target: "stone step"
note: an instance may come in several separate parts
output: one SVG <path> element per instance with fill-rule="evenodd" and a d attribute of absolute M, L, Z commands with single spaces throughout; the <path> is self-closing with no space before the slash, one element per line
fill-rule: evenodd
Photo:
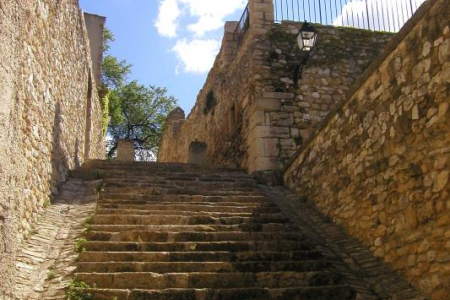
<path fill-rule="evenodd" d="M 296 228 L 287 226 L 285 224 L 271 223 L 260 224 L 256 223 L 243 223 L 245 224 L 231 225 L 109 225 L 90 225 L 89 230 L 92 231 L 113 232 L 128 231 L 156 231 L 179 232 L 229 232 L 233 231 L 254 232 L 283 232 L 296 230 Z"/>
<path fill-rule="evenodd" d="M 167 205 L 161 204 L 146 204 L 146 208 L 149 210 L 143 210 L 123 209 L 115 210 L 114 213 L 124 214 L 129 214 L 133 215 L 139 212 L 139 214 L 149 214 L 150 212 L 154 212 L 165 213 L 165 211 L 185 211 L 196 212 L 200 211 L 207 212 L 214 212 L 237 213 L 257 213 L 261 214 L 268 213 L 279 213 L 280 211 L 277 207 L 269 206 L 263 206 L 255 207 L 257 206 L 239 205 L 216 205 L 194 204 L 171 204 Z M 104 202 L 99 202 L 100 207 L 103 207 Z M 97 214 L 103 214 L 101 209 Z M 134 203 L 128 203 L 132 205 Z"/>
<path fill-rule="evenodd" d="M 311 260 L 309 261 L 281 261 L 235 262 L 96 262 L 78 263 L 77 270 L 78 273 L 117 273 L 150 272 L 162 274 L 166 273 L 207 272 L 214 273 L 251 272 L 275 272 L 286 271 L 305 272 L 322 271 L 329 267 L 329 262 L 318 260 Z"/>
<path fill-rule="evenodd" d="M 140 199 L 109 199 L 105 198 L 98 201 L 99 204 L 109 203 L 138 204 L 145 204 L 155 206 L 161 206 L 166 207 L 170 205 L 186 205 L 198 207 L 201 206 L 219 207 L 226 206 L 231 206 L 255 208 L 261 207 L 262 208 L 271 208 L 275 209 L 278 208 L 274 203 L 268 202 L 259 201 L 245 202 L 242 201 L 238 202 L 229 200 L 224 200 L 220 202 L 212 202 L 204 201 L 200 202 L 183 200 L 185 201 L 167 201 L 163 200 L 155 201 Z"/>
<path fill-rule="evenodd" d="M 136 161 L 132 162 L 117 161 L 115 160 L 111 161 L 101 160 L 88 160 L 83 164 L 82 169 L 95 169 L 115 170 L 130 171 L 139 171 L 141 170 L 150 172 L 154 172 L 157 170 L 164 170 L 170 172 L 187 172 L 191 171 L 197 173 L 217 173 L 221 174 L 228 173 L 238 174 L 240 173 L 245 174 L 244 170 L 240 169 L 224 167 L 213 167 L 215 168 L 201 166 L 192 164 L 182 163 L 171 163 L 149 162 Z"/>
<path fill-rule="evenodd" d="M 342 285 L 312 287 L 290 288 L 274 289 L 249 287 L 238 289 L 175 289 L 153 290 L 100 289 L 90 291 L 93 295 L 94 299 L 112 299 L 117 296 L 117 300 L 213 300 L 345 300 L 354 299 L 355 295 L 352 289 L 348 285 L 340 284 Z"/>
<path fill-rule="evenodd" d="M 118 171 L 114 171 L 110 172 L 106 171 L 107 173 L 103 172 L 104 178 L 105 182 L 116 182 L 117 180 L 138 181 L 145 181 L 149 182 L 162 180 L 165 181 L 174 181 L 197 182 L 231 182 L 229 183 L 246 181 L 251 182 L 255 181 L 253 176 L 244 173 L 242 174 L 219 174 L 221 173 L 213 174 L 202 174 L 191 172 L 178 173 L 170 172 L 155 172 L 144 174 L 136 174 L 128 172 Z"/>
<path fill-rule="evenodd" d="M 141 178 L 142 179 L 130 178 L 107 178 L 103 180 L 106 187 L 172 187 L 177 188 L 194 187 L 199 189 L 212 188 L 219 188 L 223 189 L 236 188 L 244 188 L 257 187 L 257 183 L 252 179 L 230 180 L 232 179 L 216 179 L 212 178 L 209 180 L 186 180 L 154 179 L 150 178 L 146 180 Z"/>
<path fill-rule="evenodd" d="M 116 273 L 76 273 L 76 279 L 88 283 L 95 283 L 98 288 L 139 289 L 145 289 L 149 287 L 156 289 L 183 288 L 247 288 L 251 287 L 278 288 L 287 288 L 313 286 L 325 286 L 339 284 L 339 277 L 333 273 L 324 271 L 307 272 L 283 271 L 281 272 L 238 272 L 228 273 L 206 272 L 178 273 L 168 273 L 162 274 L 150 272 Z"/>
<path fill-rule="evenodd" d="M 224 241 L 273 241 L 290 240 L 301 241 L 305 239 L 304 235 L 297 232 L 213 232 L 179 232 L 155 231 L 151 232 L 147 231 L 123 231 L 115 233 L 107 232 L 90 231 L 86 233 L 86 238 L 91 241 L 117 241 L 140 242 L 179 242 Z"/>
<path fill-rule="evenodd" d="M 306 250 L 302 251 L 245 251 L 241 252 L 219 251 L 166 252 L 161 251 L 151 252 L 114 252 L 110 251 L 100 252 L 81 252 L 78 259 L 79 262 L 231 262 L 266 261 L 295 261 L 314 260 L 322 258 L 321 252 L 313 250 Z"/>
<path fill-rule="evenodd" d="M 272 203 L 267 197 L 263 195 L 253 196 L 248 195 L 228 196 L 216 196 L 194 195 L 156 195 L 134 194 L 125 194 L 128 197 L 120 198 L 116 195 L 113 196 L 113 198 L 107 198 L 103 192 L 100 196 L 100 201 L 142 201 L 154 203 L 155 202 L 161 202 L 168 203 L 172 202 L 179 203 L 200 203 L 204 202 L 211 203 L 221 203 L 225 202 L 238 203 L 261 204 Z"/>
<path fill-rule="evenodd" d="M 89 251 L 114 251 L 112 252 L 124 251 L 128 252 L 133 251 L 142 251 L 146 252 L 163 251 L 173 251 L 177 252 L 184 251 L 228 251 L 232 252 L 253 251 L 287 251 L 312 250 L 311 246 L 307 242 L 301 241 L 291 241 L 236 241 L 214 242 L 153 242 L 149 243 L 141 242 L 122 242 L 100 241 L 89 241 L 85 242 L 84 247 Z"/>
<path fill-rule="evenodd" d="M 132 204 L 134 205 L 118 204 L 103 204 L 98 206 L 98 215 L 121 215 L 128 216 L 130 211 L 136 212 L 131 215 L 137 216 L 154 215 L 171 216 L 199 217 L 227 218 L 228 217 L 244 217 L 249 218 L 263 215 L 264 216 L 280 216 L 280 213 L 266 214 L 258 214 L 247 212 L 218 212 L 200 211 L 166 210 L 165 211 L 159 210 L 155 211 L 151 210 L 151 206 Z"/>
<path fill-rule="evenodd" d="M 92 224 L 97 225 L 103 224 L 104 225 L 114 224 L 119 225 L 163 225 L 167 224 L 176 225 L 215 225 L 230 225 L 248 223 L 280 223 L 284 224 L 289 222 L 288 219 L 280 214 L 265 214 L 253 215 L 246 217 L 237 216 L 223 217 L 215 217 L 207 215 L 195 214 L 191 214 L 186 216 L 181 214 L 173 215 L 154 214 L 152 215 L 95 215 L 92 220 Z"/>
<path fill-rule="evenodd" d="M 127 199 L 130 194 L 134 195 L 138 194 L 147 195 L 194 195 L 217 196 L 263 196 L 263 193 L 253 188 L 239 188 L 217 189 L 202 189 L 202 190 L 194 188 L 175 188 L 153 187 L 144 187 L 140 188 L 134 187 L 124 187 L 120 188 L 110 187 L 105 187 L 102 194 L 106 197 L 119 197 L 123 199 Z"/>

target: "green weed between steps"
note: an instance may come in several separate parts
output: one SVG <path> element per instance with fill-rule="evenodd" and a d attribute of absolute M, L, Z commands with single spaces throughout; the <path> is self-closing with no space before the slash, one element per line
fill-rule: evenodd
<path fill-rule="evenodd" d="M 87 227 L 92 224 L 93 220 L 93 215 L 89 215 L 85 220 L 84 223 L 86 227 Z"/>
<path fill-rule="evenodd" d="M 43 203 L 43 208 L 46 208 L 50 206 L 51 204 L 50 200 L 45 200 Z"/>
<path fill-rule="evenodd" d="M 68 289 L 68 300 L 93 300 L 93 295 L 87 291 L 90 287 L 89 285 L 83 282 L 77 281 L 73 281 L 69 284 Z"/>
<path fill-rule="evenodd" d="M 46 280 L 49 281 L 55 278 L 56 276 L 55 272 L 52 270 L 50 270 L 47 274 Z"/>
<path fill-rule="evenodd" d="M 79 238 L 75 241 L 74 245 L 74 249 L 75 253 L 81 253 L 86 251 L 86 247 L 85 249 L 84 244 L 88 241 L 84 238 Z"/>

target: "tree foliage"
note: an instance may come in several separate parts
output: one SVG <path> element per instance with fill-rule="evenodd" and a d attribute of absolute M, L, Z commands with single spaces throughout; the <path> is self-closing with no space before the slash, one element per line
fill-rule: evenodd
<path fill-rule="evenodd" d="M 164 124 L 168 114 L 175 108 L 176 101 L 174 97 L 166 95 L 166 89 L 152 86 L 147 87 L 135 81 L 131 81 L 123 86 L 118 90 L 113 91 L 110 100 L 111 118 L 109 130 L 113 143 L 109 146 L 108 156 L 112 157 L 116 149 L 117 145 L 116 141 L 120 139 L 130 139 L 134 141 L 135 147 L 139 159 L 144 160 L 149 160 L 157 153 Z"/>
<path fill-rule="evenodd" d="M 116 151 L 119 139 L 131 139 L 134 143 L 138 159 L 145 160 L 151 160 L 156 156 L 164 125 L 167 116 L 176 106 L 176 99 L 172 96 L 168 96 L 165 88 L 156 87 L 151 85 L 147 86 L 141 84 L 135 80 L 129 82 L 128 77 L 130 75 L 132 66 L 124 60 L 119 61 L 117 58 L 109 53 L 110 47 L 110 43 L 115 40 L 113 34 L 107 29 L 104 30 L 104 57 L 102 65 L 102 74 L 103 84 L 110 90 L 108 102 L 109 114 L 110 120 L 108 128 L 107 143 L 107 157 L 112 158 L 116 155 Z"/>

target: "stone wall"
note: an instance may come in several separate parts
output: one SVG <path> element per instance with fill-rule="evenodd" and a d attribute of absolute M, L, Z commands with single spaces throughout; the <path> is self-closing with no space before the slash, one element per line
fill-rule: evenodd
<path fill-rule="evenodd" d="M 309 141 L 305 143 L 284 173 L 284 179 L 288 186 L 313 203 L 334 222 L 343 226 L 349 233 L 370 247 L 372 251 L 433 300 L 446 300 L 450 294 L 450 205 L 449 197 L 450 151 L 450 29 L 449 25 L 450 5 L 447 0 L 431 0 L 425 3 L 389 45 L 377 62 L 373 64 L 352 91 L 351 96 L 328 117 Z"/>
<path fill-rule="evenodd" d="M 280 24 L 273 24 L 273 1 L 263 0 L 253 0 L 249 2 L 250 14 L 250 27 L 240 43 L 240 37 L 234 32 L 238 22 L 227 22 L 221 50 L 203 88 L 200 92 L 194 107 L 186 120 L 180 119 L 170 122 L 164 134 L 158 157 L 158 161 L 175 162 L 188 162 L 189 143 L 197 140 L 206 143 L 208 147 L 208 159 L 210 164 L 234 166 L 247 169 L 251 173 L 266 170 L 280 170 L 282 166 L 309 135 L 313 128 L 330 110 L 335 103 L 344 99 L 344 95 L 351 85 L 375 58 L 390 39 L 391 34 L 370 32 L 365 30 L 349 29 L 315 25 L 319 35 L 317 44 L 300 78 L 298 70 L 304 55 L 298 49 L 296 38 L 301 23 L 287 22 Z"/>
<path fill-rule="evenodd" d="M 302 23 L 284 22 L 280 24 L 273 24 L 266 35 L 258 41 L 258 52 L 253 55 L 258 64 L 257 72 L 259 81 L 263 83 L 263 87 L 258 92 L 254 112 L 252 116 L 253 121 L 249 138 L 250 142 L 250 157 L 254 157 L 254 162 L 250 167 L 250 171 L 267 170 L 279 170 L 309 136 L 318 123 L 327 115 L 335 104 L 344 100 L 346 94 L 351 86 L 377 56 L 391 38 L 391 34 L 348 28 L 339 28 L 314 24 L 318 36 L 316 45 L 301 73 L 300 63 L 306 55 L 298 50 L 296 38 Z"/>
<path fill-rule="evenodd" d="M 38 214 L 51 199 L 51 194 L 58 192 L 58 185 L 64 181 L 69 170 L 77 167 L 87 158 L 101 158 L 104 154 L 103 138 L 101 132 L 101 110 L 93 78 L 87 31 L 76 0 L 12 0 L 0 2 L 0 119 L 0 283 L 0 298 L 7 299 L 10 288 L 10 276 L 14 269 L 11 264 L 17 246 L 30 231 L 37 218 Z"/>

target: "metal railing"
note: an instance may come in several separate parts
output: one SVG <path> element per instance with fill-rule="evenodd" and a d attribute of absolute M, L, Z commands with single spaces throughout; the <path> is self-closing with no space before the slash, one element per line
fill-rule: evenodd
<path fill-rule="evenodd" d="M 235 32 L 237 35 L 237 39 L 238 45 L 240 45 L 244 37 L 250 26 L 250 25 L 249 4 L 247 4 L 246 8 L 245 8 L 240 20 L 236 28 Z"/>
<path fill-rule="evenodd" d="M 274 0 L 274 16 L 277 23 L 285 20 L 298 21 L 305 21 L 327 25 L 351 27 L 376 31 L 398 32 L 403 25 L 414 13 L 425 0 Z"/>

